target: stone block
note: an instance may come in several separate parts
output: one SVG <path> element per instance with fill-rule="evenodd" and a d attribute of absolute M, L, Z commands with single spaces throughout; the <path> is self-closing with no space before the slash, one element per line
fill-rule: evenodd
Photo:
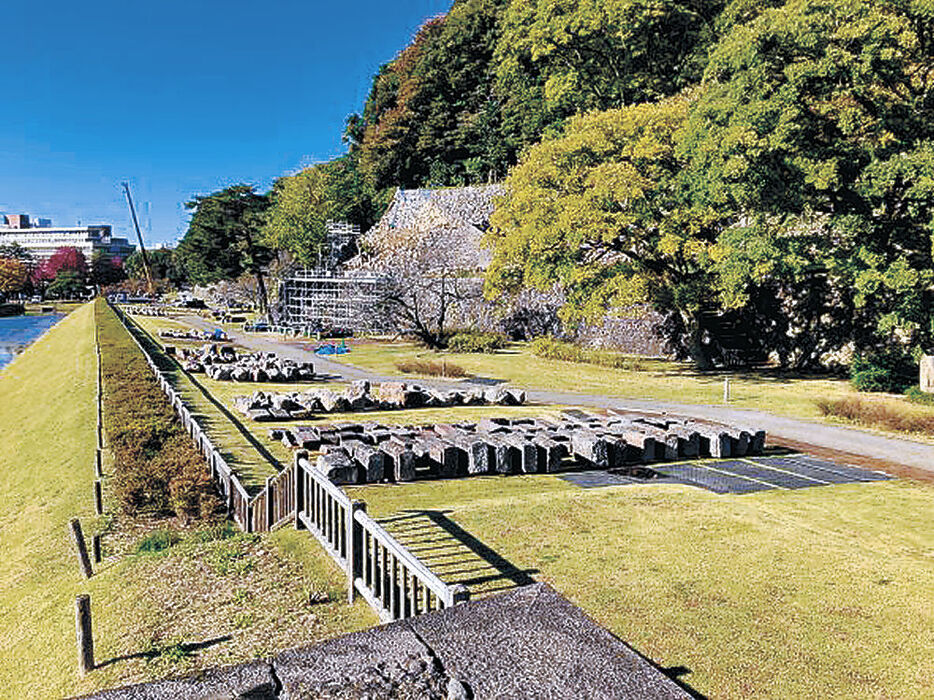
<path fill-rule="evenodd" d="M 488 434 L 484 438 L 491 447 L 493 459 L 492 466 L 492 471 L 501 474 L 513 474 L 519 472 L 521 468 L 521 456 L 518 450 L 506 442 L 500 434 Z"/>
<path fill-rule="evenodd" d="M 391 406 L 400 407 L 404 405 L 404 396 L 407 386 L 405 383 L 397 382 L 385 382 L 379 385 L 376 398 L 380 402 Z"/>
<path fill-rule="evenodd" d="M 577 458 L 588 464 L 600 469 L 605 469 L 609 467 L 609 457 L 608 442 L 591 431 L 579 427 L 570 434 L 572 451 Z"/>
<path fill-rule="evenodd" d="M 730 435 L 731 445 L 731 456 L 742 457 L 747 455 L 752 435 L 747 430 L 739 430 L 734 432 Z"/>
<path fill-rule="evenodd" d="M 318 457 L 315 468 L 334 483 L 340 485 L 358 483 L 359 469 L 348 454 L 342 449 L 332 447 Z"/>
<path fill-rule="evenodd" d="M 624 430 L 621 435 L 628 445 L 632 446 L 641 453 L 635 461 L 648 463 L 656 460 L 657 450 L 655 438 L 640 431 L 641 430 Z"/>
<path fill-rule="evenodd" d="M 732 456 L 731 447 L 732 442 L 728 433 L 724 431 L 708 426 L 694 426 L 698 433 L 699 437 L 699 448 L 701 456 L 709 456 L 717 458 L 729 457 Z"/>
<path fill-rule="evenodd" d="M 748 454 L 755 455 L 763 454 L 762 453 L 765 447 L 766 437 L 766 430 L 751 430 L 751 439 Z"/>
<path fill-rule="evenodd" d="M 529 441 L 528 437 L 522 434 L 516 433 L 503 436 L 503 440 L 517 450 L 519 455 L 519 470 L 524 473 L 538 473 L 540 470 L 539 451 L 537 447 Z"/>
<path fill-rule="evenodd" d="M 399 482 L 413 481 L 416 477 L 416 455 L 408 446 L 392 441 L 380 443 L 380 451 L 387 457 L 384 466 L 384 473 L 394 481 Z"/>
<path fill-rule="evenodd" d="M 354 448 L 351 452 L 353 458 L 359 463 L 361 470 L 361 475 L 365 483 L 380 483 L 385 477 L 385 471 L 386 457 L 385 453 L 362 442 L 356 442 Z"/>
<path fill-rule="evenodd" d="M 698 457 L 700 453 L 700 437 L 696 430 L 691 430 L 687 428 L 675 425 L 670 428 L 670 433 L 676 435 L 678 439 L 678 448 L 679 456 L 686 459 L 692 459 Z"/>
<path fill-rule="evenodd" d="M 566 444 L 561 443 L 546 436 L 540 433 L 535 433 L 529 436 L 530 442 L 535 445 L 539 452 L 539 462 L 540 470 L 547 473 L 553 473 L 561 471 L 563 466 L 563 461 L 569 454 Z"/>
<path fill-rule="evenodd" d="M 508 433 L 510 430 L 510 423 L 509 419 L 493 417 L 495 418 L 481 418 L 477 424 L 478 430 L 489 433 Z"/>

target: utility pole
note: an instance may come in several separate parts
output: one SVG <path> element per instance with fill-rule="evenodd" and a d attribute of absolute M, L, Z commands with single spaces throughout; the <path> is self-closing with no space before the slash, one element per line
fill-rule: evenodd
<path fill-rule="evenodd" d="M 139 227 L 137 216 L 131 195 L 128 183 L 124 181 L 122 184 L 128 204 L 140 247 L 143 262 L 144 270 L 146 276 L 149 294 L 154 295 L 154 285 L 150 265 Z"/>

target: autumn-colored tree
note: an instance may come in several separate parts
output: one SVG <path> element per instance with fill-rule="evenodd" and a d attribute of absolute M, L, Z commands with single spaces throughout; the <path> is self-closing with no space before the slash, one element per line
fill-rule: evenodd
<path fill-rule="evenodd" d="M 392 61 L 379 70 L 361 116 L 352 116 L 346 133 L 352 143 L 351 154 L 359 154 L 359 166 L 372 190 L 378 192 L 388 187 L 416 187 L 479 183 L 501 178 L 515 157 L 508 143 L 502 136 L 499 102 L 493 90 L 494 75 L 492 57 L 498 39 L 499 19 L 505 0 L 457 0 L 447 14 L 430 19 L 420 29 L 412 42 Z"/>
<path fill-rule="evenodd" d="M 93 284 L 103 287 L 119 283 L 127 278 L 127 274 L 121 259 L 110 256 L 98 250 L 92 257 L 90 275 L 89 281 Z"/>
<path fill-rule="evenodd" d="M 35 279 L 48 282 L 56 278 L 61 271 L 66 270 L 74 272 L 83 280 L 88 275 L 88 262 L 83 252 L 74 247 L 60 247 L 47 259 L 38 266 L 35 273 Z"/>
<path fill-rule="evenodd" d="M 25 261 L 13 258 L 0 257 L 0 293 L 3 297 L 23 291 L 28 283 L 29 275 L 29 267 Z"/>

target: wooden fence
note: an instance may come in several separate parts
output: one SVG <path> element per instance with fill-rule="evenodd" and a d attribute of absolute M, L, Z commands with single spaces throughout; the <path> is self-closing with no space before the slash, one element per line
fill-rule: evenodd
<path fill-rule="evenodd" d="M 466 586 L 446 584 L 412 553 L 367 514 L 365 502 L 351 500 L 347 494 L 312 465 L 305 451 L 298 451 L 292 464 L 275 476 L 268 478 L 262 491 L 252 498 L 153 358 L 136 336 L 132 323 L 119 308 L 111 305 L 142 353 L 160 385 L 198 449 L 205 457 L 213 479 L 234 521 L 246 532 L 269 531 L 290 521 L 299 529 L 307 529 L 346 574 L 348 599 L 352 601 L 357 593 L 366 600 L 384 622 L 445 608 L 470 599 Z"/>
<path fill-rule="evenodd" d="M 334 484 L 308 461 L 306 452 L 298 452 L 294 463 L 295 507 L 295 527 L 308 529 L 340 567 L 346 571 L 349 600 L 357 593 L 367 601 L 384 622 L 445 608 L 470 599 L 466 586 L 446 584 L 412 553 L 367 514 L 365 502 L 351 500 L 341 488 Z"/>
<path fill-rule="evenodd" d="M 247 490 L 208 435 L 192 414 L 189 408 L 137 336 L 134 322 L 130 321 L 119 307 L 111 306 L 142 353 L 162 389 L 199 452 L 204 456 L 220 495 L 224 498 L 228 511 L 235 522 L 246 532 L 266 532 L 288 519 L 288 515 L 283 516 L 280 509 L 288 507 L 291 500 L 292 478 L 290 474 L 292 466 L 267 481 L 263 490 L 251 499 Z M 278 516 L 270 520 L 267 503 L 274 505 L 272 516 L 277 514 L 275 506 L 279 505 Z"/>

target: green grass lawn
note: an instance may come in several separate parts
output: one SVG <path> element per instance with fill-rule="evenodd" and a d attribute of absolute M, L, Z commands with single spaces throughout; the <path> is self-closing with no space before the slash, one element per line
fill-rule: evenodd
<path fill-rule="evenodd" d="M 230 663 L 371 625 L 376 618 L 362 601 L 347 607 L 342 592 L 342 575 L 307 534 L 286 529 L 270 535 L 203 540 L 196 526 L 182 533 L 183 541 L 160 555 L 120 556 L 118 536 L 104 539 L 105 560 L 91 580 L 81 579 L 66 527 L 70 518 L 80 516 L 87 539 L 106 524 L 93 516 L 92 486 L 94 478 L 96 364 L 92 305 L 85 305 L 70 315 L 13 361 L 0 375 L 0 490 L 4 502 L 0 523 L 0 698 L 62 697 L 122 683 L 160 677 L 219 663 Z M 88 592 L 92 599 L 96 660 L 103 665 L 84 679 L 77 678 L 74 627 L 74 595 Z"/>
<path fill-rule="evenodd" d="M 644 360 L 642 370 L 626 370 L 541 358 L 533 355 L 526 344 L 516 343 L 494 354 L 442 353 L 445 359 L 464 368 L 476 376 L 504 380 L 521 387 L 637 398 L 647 398 L 688 403 L 722 403 L 724 373 L 699 373 L 686 364 L 656 360 Z M 803 378 L 768 370 L 729 373 L 731 384 L 731 405 L 809 418 L 820 417 L 812 399 L 817 395 L 834 397 L 854 393 L 845 380 L 826 378 Z M 396 363 L 408 359 L 437 357 L 434 353 L 410 343 L 362 343 L 354 346 L 352 352 L 339 358 L 343 362 L 387 374 L 397 374 Z"/>
<path fill-rule="evenodd" d="M 369 511 L 421 556 L 449 583 L 466 582 L 475 595 L 508 588 L 532 578 L 549 582 L 609 629 L 663 667 L 683 666 L 691 670 L 681 678 L 701 693 L 718 698 L 890 697 L 927 698 L 934 696 L 934 612 L 934 487 L 904 480 L 730 496 L 682 486 L 634 486 L 580 489 L 552 476 L 479 478 L 353 489 L 354 497 L 366 500 Z"/>

